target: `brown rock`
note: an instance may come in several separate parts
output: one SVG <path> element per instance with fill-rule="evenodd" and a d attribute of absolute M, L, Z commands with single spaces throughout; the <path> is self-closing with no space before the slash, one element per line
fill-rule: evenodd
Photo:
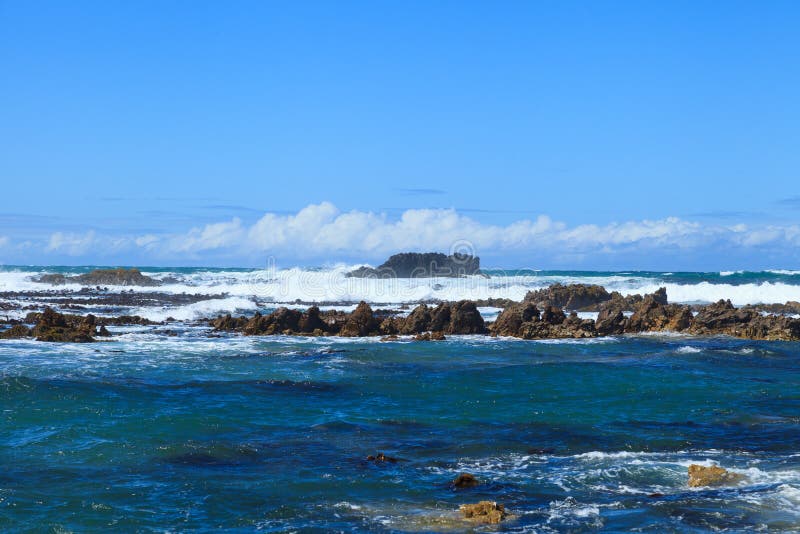
<path fill-rule="evenodd" d="M 460 473 L 452 482 L 452 486 L 457 489 L 469 488 L 474 487 L 479 485 L 478 480 L 472 474 L 466 473 Z"/>
<path fill-rule="evenodd" d="M 550 306 L 561 309 L 594 311 L 598 305 L 613 298 L 602 285 L 574 284 L 564 285 L 556 283 L 546 288 L 529 292 L 525 296 L 524 301 L 536 304 L 543 308 Z"/>
<path fill-rule="evenodd" d="M 362 301 L 357 307 L 349 316 L 338 335 L 345 337 L 358 337 L 367 336 L 378 332 L 379 323 L 374 316 L 371 308 L 366 302 Z"/>
<path fill-rule="evenodd" d="M 744 478 L 741 474 L 732 473 L 723 468 L 716 466 L 709 467 L 693 464 L 688 467 L 688 472 L 689 478 L 688 483 L 689 487 L 719 486 L 724 485 L 736 484 Z"/>
<path fill-rule="evenodd" d="M 17 339 L 31 336 L 31 332 L 29 328 L 21 324 L 13 326 L 10 328 L 0 332 L 0 339 Z"/>
<path fill-rule="evenodd" d="M 490 524 L 495 524 L 499 523 L 506 518 L 506 514 L 504 506 L 491 501 L 481 501 L 474 504 L 465 504 L 460 506 L 460 510 L 464 518 L 477 523 Z"/>
<path fill-rule="evenodd" d="M 406 317 L 400 329 L 400 333 L 404 335 L 409 335 L 418 334 L 430 330 L 431 316 L 430 310 L 426 304 L 420 304 Z"/>

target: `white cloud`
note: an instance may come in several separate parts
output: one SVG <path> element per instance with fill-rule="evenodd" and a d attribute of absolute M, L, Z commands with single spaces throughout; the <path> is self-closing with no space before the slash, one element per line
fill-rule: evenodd
<path fill-rule="evenodd" d="M 84 234 L 56 232 L 51 235 L 46 250 L 50 252 L 59 252 L 74 256 L 80 256 L 87 253 L 95 242 L 96 236 L 95 231 L 90 231 Z"/>
<path fill-rule="evenodd" d="M 502 256 L 515 254 L 547 258 L 559 258 L 566 262 L 590 259 L 596 255 L 651 254 L 672 250 L 683 253 L 704 252 L 713 249 L 740 252 L 767 246 L 779 251 L 800 245 L 800 225 L 750 227 L 743 224 L 724 226 L 707 225 L 674 217 L 655 220 L 627 221 L 602 225 L 587 224 L 570 227 L 545 215 L 501 225 L 484 224 L 452 209 L 408 209 L 395 219 L 384 213 L 361 211 L 342 212 L 329 202 L 310 205 L 291 215 L 267 213 L 250 226 L 238 218 L 197 227 L 183 234 L 151 234 L 129 237 L 112 237 L 97 235 L 93 230 L 84 234 L 53 233 L 45 250 L 76 256 L 100 255 L 112 251 L 131 251 L 141 257 L 175 258 L 179 260 L 189 255 L 199 260 L 221 254 L 232 259 L 271 255 L 285 260 L 359 258 L 367 260 L 378 259 L 399 251 L 451 251 L 453 246 L 482 255 Z"/>
<path fill-rule="evenodd" d="M 6 236 L 0 236 L 0 248 L 4 247 L 10 243 L 10 239 Z"/>

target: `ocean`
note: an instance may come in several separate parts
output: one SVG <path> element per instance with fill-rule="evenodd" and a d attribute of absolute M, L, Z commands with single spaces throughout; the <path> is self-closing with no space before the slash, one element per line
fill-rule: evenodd
<path fill-rule="evenodd" d="M 249 314 L 285 303 L 323 302 L 346 310 L 362 299 L 392 308 L 420 300 L 504 298 L 521 299 L 527 291 L 557 282 L 598 283 L 624 294 L 647 293 L 665 285 L 671 302 L 701 303 L 729 297 L 735 305 L 800 300 L 800 271 L 689 273 L 615 272 L 488 271 L 489 278 L 362 281 L 344 278 L 351 265 L 316 269 L 141 269 L 167 284 L 134 291 L 214 296 L 184 305 L 170 303 L 122 310 L 154 319 L 175 318 L 169 325 L 110 327 L 112 340 L 89 344 L 61 344 L 22 340 L 0 340 L 0 529 L 4 532 L 208 532 L 223 529 L 238 532 L 457 532 L 466 530 L 512 532 L 705 532 L 800 531 L 800 343 L 662 334 L 571 340 L 534 341 L 480 336 L 449 336 L 445 342 L 381 342 L 376 338 L 249 337 L 214 332 L 196 319 L 227 312 Z M 24 306 L 29 298 L 15 294 L 55 289 L 30 280 L 41 272 L 81 273 L 92 268 L 7 267 L 0 269 L 0 292 L 4 301 Z M 499 525 L 474 527 L 459 519 L 458 505 L 484 500 L 504 503 L 510 517 Z M 718 465 L 744 477 L 731 487 L 689 488 L 686 473 L 690 464 Z M 473 473 L 480 485 L 458 490 L 450 484 L 459 473 Z M 120 311 L 87 304 L 80 313 Z M 381 452 L 397 461 L 375 462 L 366 459 Z M 24 315 L 25 310 L 9 309 L 3 315 Z M 129 287 L 110 287 L 109 292 L 130 291 Z"/>

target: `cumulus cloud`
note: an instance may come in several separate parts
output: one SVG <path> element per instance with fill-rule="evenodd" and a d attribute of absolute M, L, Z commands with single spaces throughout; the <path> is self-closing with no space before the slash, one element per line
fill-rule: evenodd
<path fill-rule="evenodd" d="M 10 242 L 10 239 L 6 236 L 0 236 L 0 248 L 7 246 Z"/>
<path fill-rule="evenodd" d="M 110 237 L 91 231 L 81 234 L 57 232 L 51 235 L 46 246 L 46 251 L 74 256 L 85 256 L 112 251 L 129 251 L 138 257 L 171 258 L 203 258 L 224 256 L 233 259 L 273 255 L 285 260 L 358 258 L 377 259 L 398 251 L 468 251 L 497 257 L 532 254 L 569 260 L 604 255 L 673 251 L 683 253 L 713 249 L 739 251 L 769 247 L 779 250 L 800 245 L 800 225 L 750 227 L 744 224 L 721 226 L 709 225 L 674 217 L 660 219 L 571 226 L 542 215 L 534 219 L 519 220 L 507 225 L 485 224 L 452 209 L 408 209 L 398 217 L 391 217 L 385 213 L 356 210 L 343 212 L 330 202 L 310 205 L 293 214 L 267 213 L 250 225 L 237 218 L 197 227 L 183 233 L 121 237 Z"/>

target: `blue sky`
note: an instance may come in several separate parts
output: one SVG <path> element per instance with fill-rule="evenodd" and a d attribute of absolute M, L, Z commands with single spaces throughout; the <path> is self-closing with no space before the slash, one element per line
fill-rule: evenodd
<path fill-rule="evenodd" d="M 198 2 L 53 2 L 0 0 L 0 263 L 259 265 L 271 254 L 284 264 L 376 260 L 400 248 L 441 249 L 465 240 L 493 265 L 590 268 L 702 269 L 800 267 L 800 4 L 793 2 Z"/>

